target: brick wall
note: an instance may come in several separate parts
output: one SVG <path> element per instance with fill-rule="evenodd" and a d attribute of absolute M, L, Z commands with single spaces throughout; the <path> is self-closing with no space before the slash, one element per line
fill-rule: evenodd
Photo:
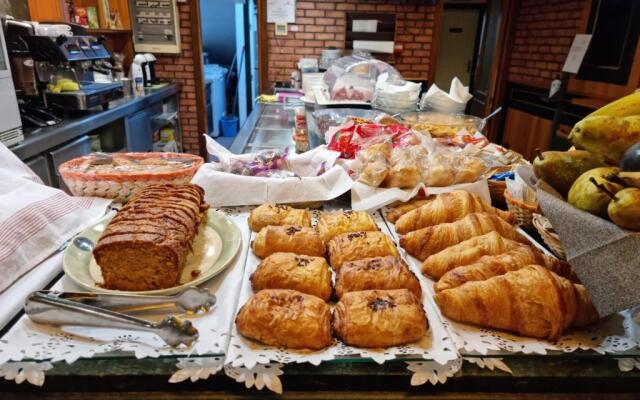
<path fill-rule="evenodd" d="M 178 6 L 180 15 L 181 39 L 181 53 L 173 55 L 169 54 L 164 54 L 156 55 L 158 60 L 156 65 L 157 77 L 160 79 L 175 82 L 180 85 L 179 101 L 179 113 L 184 151 L 195 154 L 199 153 L 199 134 L 197 119 L 197 111 L 194 73 L 194 65 L 192 47 L 192 39 L 190 15 L 190 2 L 195 0 L 190 0 L 186 3 L 179 3 Z"/>
<path fill-rule="evenodd" d="M 574 36 L 579 31 L 584 4 L 584 0 L 575 1 L 557 0 L 523 0 L 518 17 L 508 76 L 510 81 L 541 87 L 548 87 L 556 74 L 560 73 Z"/>
<path fill-rule="evenodd" d="M 396 31 L 395 42 L 404 45 L 402 55 L 389 55 L 386 60 L 395 65 L 404 76 L 416 80 L 427 80 L 428 76 L 434 30 L 435 7 L 423 0 L 299 0 L 296 3 L 296 23 L 289 27 L 288 36 L 275 36 L 274 24 L 268 24 L 268 81 L 270 85 L 277 81 L 289 81 L 290 74 L 299 59 L 305 57 L 320 57 L 322 49 L 332 46 L 344 49 L 346 26 L 346 11 L 365 12 L 394 13 L 396 17 Z"/>

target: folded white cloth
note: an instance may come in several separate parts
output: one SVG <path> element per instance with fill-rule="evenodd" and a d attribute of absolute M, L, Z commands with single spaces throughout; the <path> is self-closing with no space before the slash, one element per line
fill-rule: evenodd
<path fill-rule="evenodd" d="M 60 190 L 44 185 L 37 175 L 5 146 L 0 143 L 0 219 L 0 294 L 20 277 L 58 250 L 63 243 L 103 215 L 111 200 L 87 197 L 73 197 Z"/>
<path fill-rule="evenodd" d="M 461 81 L 456 77 L 454 77 L 451 83 L 449 93 L 447 93 L 440 89 L 436 84 L 432 84 L 428 91 L 423 96 L 421 100 L 421 109 L 429 111 L 445 112 L 452 113 L 456 112 L 463 113 L 468 101 L 473 97 L 469 92 L 469 87 L 463 85 Z"/>

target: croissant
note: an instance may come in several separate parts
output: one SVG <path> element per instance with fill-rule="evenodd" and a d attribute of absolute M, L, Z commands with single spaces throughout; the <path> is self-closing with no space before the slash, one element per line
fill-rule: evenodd
<path fill-rule="evenodd" d="M 509 212 L 496 209 L 476 195 L 466 191 L 460 190 L 437 195 L 435 199 L 427 204 L 406 213 L 397 220 L 395 226 L 396 230 L 400 235 L 423 228 L 444 223 L 453 222 L 465 217 L 469 214 L 477 212 L 487 212 L 495 214 L 511 224 L 515 222 L 513 215 Z"/>
<path fill-rule="evenodd" d="M 469 282 L 461 286 L 435 293 L 434 298 L 444 315 L 454 320 L 486 327 L 510 331 L 526 336 L 556 340 L 567 327 L 585 326 L 597 320 L 598 316 L 583 287 L 557 275 L 542 266 L 531 265 L 514 271 L 482 281 Z"/>
<path fill-rule="evenodd" d="M 260 231 L 264 227 L 270 225 L 294 225 L 306 227 L 311 227 L 311 220 L 309 212 L 307 210 L 291 208 L 290 206 L 265 203 L 251 211 L 248 222 L 251 229 L 256 232 Z"/>
<path fill-rule="evenodd" d="M 500 236 L 497 232 L 493 231 L 484 235 L 473 237 L 458 244 L 445 249 L 428 257 L 422 264 L 421 269 L 424 274 L 433 278 L 437 279 L 447 272 L 457 267 L 474 263 L 483 256 L 501 254 L 524 245 L 520 243 Z"/>
<path fill-rule="evenodd" d="M 392 208 L 386 215 L 386 219 L 394 224 L 400 217 L 408 212 L 421 206 L 427 204 L 435 198 L 435 196 L 425 199 L 411 200 L 411 201 L 404 203 Z"/>
<path fill-rule="evenodd" d="M 483 256 L 476 262 L 472 264 L 460 266 L 449 271 L 444 274 L 435 285 L 436 291 L 446 290 L 460 286 L 467 282 L 485 280 L 495 276 L 503 275 L 508 272 L 517 270 L 532 264 L 544 266 L 558 275 L 577 283 L 578 280 L 570 264 L 550 256 L 545 255 L 536 249 L 528 246 L 520 246 L 502 254 L 491 256 Z"/>
<path fill-rule="evenodd" d="M 488 213 L 473 213 L 455 222 L 442 224 L 414 231 L 400 237 L 400 245 L 411 255 L 421 260 L 425 260 L 429 256 L 473 237 L 478 236 L 494 231 L 506 238 L 527 244 L 527 242 L 515 229 L 501 218 L 494 214 Z"/>

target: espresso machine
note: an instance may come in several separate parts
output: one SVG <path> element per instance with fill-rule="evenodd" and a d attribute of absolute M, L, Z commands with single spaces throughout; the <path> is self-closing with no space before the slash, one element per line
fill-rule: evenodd
<path fill-rule="evenodd" d="M 108 77 L 119 70 L 108 63 L 111 54 L 104 45 L 104 39 L 88 35 L 85 28 L 74 24 L 51 24 L 54 25 L 67 25 L 70 29 L 64 30 L 66 34 L 60 34 L 56 36 L 38 34 L 38 27 L 29 22 L 7 21 L 7 37 L 17 38 L 11 42 L 24 42 L 33 61 L 36 85 L 42 103 L 47 110 L 53 109 L 68 112 L 91 109 L 98 106 L 107 109 L 110 101 L 123 97 L 121 82 L 105 82 L 104 76 Z M 64 80 L 78 84 L 62 90 L 57 88 L 56 83 Z M 100 74 L 100 82 L 96 82 L 96 73 Z M 35 29 L 27 29 L 30 24 Z M 58 33 L 62 30 L 51 30 Z"/>

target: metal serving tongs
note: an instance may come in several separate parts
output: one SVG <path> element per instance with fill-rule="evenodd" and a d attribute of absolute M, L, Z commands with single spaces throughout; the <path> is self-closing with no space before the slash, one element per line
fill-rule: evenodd
<path fill-rule="evenodd" d="M 216 303 L 216 298 L 206 290 L 193 287 L 173 296 L 151 296 L 116 294 L 82 293 L 47 291 L 35 291 L 26 298 L 24 310 L 31 320 L 40 323 L 54 325 L 67 325 L 125 329 L 151 332 L 157 335 L 170 345 L 175 347 L 181 344 L 190 345 L 198 338 L 198 331 L 188 320 L 184 320 L 171 315 L 167 316 L 163 321 L 156 323 L 130 316 L 125 313 L 165 309 L 169 307 L 192 314 L 199 312 L 207 312 Z"/>

